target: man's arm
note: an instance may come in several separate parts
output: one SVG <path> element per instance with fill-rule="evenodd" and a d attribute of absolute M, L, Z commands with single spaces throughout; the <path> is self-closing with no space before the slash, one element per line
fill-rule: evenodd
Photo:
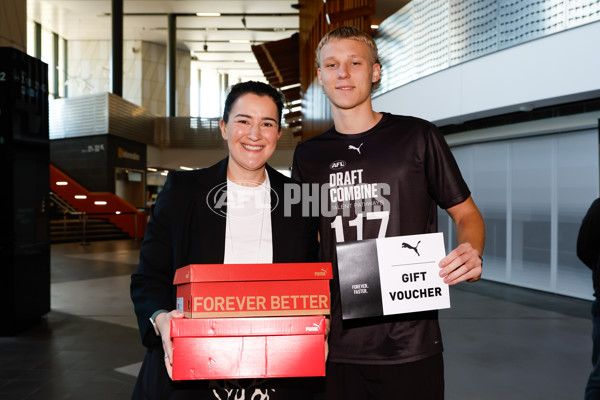
<path fill-rule="evenodd" d="M 441 269 L 440 276 L 444 277 L 444 281 L 451 285 L 464 281 L 474 282 L 480 279 L 482 272 L 482 256 L 485 243 L 485 227 L 483 219 L 471 196 L 465 201 L 446 210 L 454 222 L 456 229 L 458 246 L 440 261 L 439 265 Z"/>
<path fill-rule="evenodd" d="M 577 240 L 577 257 L 587 266 L 593 270 L 598 262 L 600 237 L 600 198 L 593 202 L 582 221 Z"/>

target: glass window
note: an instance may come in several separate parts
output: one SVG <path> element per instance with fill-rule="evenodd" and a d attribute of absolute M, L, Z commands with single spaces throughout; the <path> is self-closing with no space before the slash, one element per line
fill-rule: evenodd
<path fill-rule="evenodd" d="M 484 218 L 486 226 L 485 267 L 483 274 L 483 278 L 503 281 L 507 280 L 506 256 L 507 244 L 506 240 L 507 212 L 507 185 L 508 179 L 507 175 L 508 157 L 508 142 L 493 142 L 470 146 L 463 149 L 472 153 L 472 161 L 469 168 L 472 179 L 468 181 L 472 196 Z M 460 160 L 459 164 L 466 180 L 466 165 Z"/>
<path fill-rule="evenodd" d="M 53 95 L 57 95 L 57 93 L 54 93 L 54 82 L 55 78 L 54 73 L 56 66 L 53 61 L 54 51 L 54 43 L 53 36 L 52 32 L 47 30 L 42 27 L 42 43 L 41 47 L 42 53 L 42 61 L 48 65 L 48 90 L 49 94 Z"/>
<path fill-rule="evenodd" d="M 594 199 L 598 197 L 598 134 L 592 131 L 562 135 L 558 140 L 557 167 L 558 207 L 557 273 L 557 293 L 582 297 L 593 298 L 592 278 L 591 271 L 576 257 L 576 241 L 582 219 Z"/>
<path fill-rule="evenodd" d="M 591 272 L 576 257 L 576 241 L 581 221 L 590 204 L 598 195 L 599 169 L 598 150 L 598 131 L 590 130 L 453 147 L 453 152 L 486 223 L 486 242 L 483 278 L 592 300 Z M 440 230 L 453 232 L 447 225 L 448 218 L 440 212 Z"/>
<path fill-rule="evenodd" d="M 553 143 L 553 139 L 546 137 L 515 140 L 511 145 L 510 186 L 510 199 L 512 207 L 511 233 L 511 268 L 509 272 L 509 281 L 515 282 L 520 285 L 537 288 L 550 289 L 551 204 L 551 181 Z"/>

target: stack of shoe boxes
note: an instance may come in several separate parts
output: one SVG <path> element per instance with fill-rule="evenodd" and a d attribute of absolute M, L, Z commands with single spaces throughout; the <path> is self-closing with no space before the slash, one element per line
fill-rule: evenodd
<path fill-rule="evenodd" d="M 276 263 L 272 264 L 219 264 L 189 265 L 176 271 L 174 282 L 177 287 L 177 308 L 185 314 L 185 318 L 172 320 L 171 333 L 173 340 L 173 380 L 325 376 L 325 348 L 326 320 L 330 307 L 329 281 L 332 277 L 331 263 Z"/>

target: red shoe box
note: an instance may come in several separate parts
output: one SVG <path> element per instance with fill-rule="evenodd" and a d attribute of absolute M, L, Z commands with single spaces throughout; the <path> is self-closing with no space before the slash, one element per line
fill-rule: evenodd
<path fill-rule="evenodd" d="M 302 377 L 325 376 L 325 316 L 304 316 L 303 317 L 223 318 L 192 319 L 188 318 L 175 319 L 171 320 L 171 336 L 173 340 L 173 380 L 228 379 L 253 378 Z"/>
<path fill-rule="evenodd" d="M 331 263 L 276 263 L 272 264 L 194 264 L 178 269 L 173 282 L 177 285 L 177 309 L 185 313 L 187 318 L 245 317 L 307 315 L 328 315 L 330 306 L 329 280 L 332 276 Z"/>

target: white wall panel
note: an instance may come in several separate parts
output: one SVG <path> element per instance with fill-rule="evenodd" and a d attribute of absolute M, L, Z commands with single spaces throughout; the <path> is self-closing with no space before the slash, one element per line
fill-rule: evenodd
<path fill-rule="evenodd" d="M 486 223 L 486 243 L 483 278 L 496 281 L 586 299 L 592 299 L 591 271 L 576 258 L 576 240 L 581 221 L 591 203 L 599 194 L 599 134 L 597 128 L 585 130 L 467 144 L 453 147 L 453 152 Z M 453 232 L 447 228 L 450 219 L 441 212 L 440 229 L 453 238 Z M 513 127 L 505 127 L 508 134 Z"/>
<path fill-rule="evenodd" d="M 557 33 L 465 62 L 406 84 L 374 98 L 373 103 L 376 110 L 421 117 L 439 124 L 456 123 L 465 120 L 516 111 L 524 104 L 530 104 L 536 107 L 591 98 L 600 96 L 600 54 L 597 50 L 597 39 L 600 35 L 600 21 Z M 389 68 L 382 73 L 393 73 Z"/>
<path fill-rule="evenodd" d="M 557 231 L 557 283 L 556 292 L 569 295 L 575 295 L 579 293 L 577 297 L 592 298 L 591 271 L 576 257 L 576 239 L 583 216 L 594 199 L 598 197 L 598 191 L 599 171 L 597 167 L 598 163 L 598 133 L 593 131 L 563 135 L 558 138 L 557 149 L 557 198 L 558 212 Z"/>

